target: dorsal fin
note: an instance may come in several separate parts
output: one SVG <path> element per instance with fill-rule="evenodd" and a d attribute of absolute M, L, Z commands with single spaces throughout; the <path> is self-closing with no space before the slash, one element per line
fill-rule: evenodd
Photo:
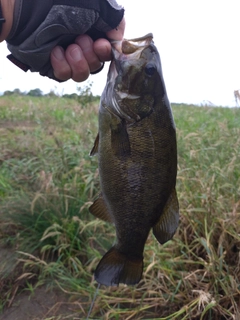
<path fill-rule="evenodd" d="M 90 153 L 90 156 L 93 156 L 97 154 L 98 153 L 99 141 L 99 133 L 98 133 L 95 139 L 94 145 Z"/>

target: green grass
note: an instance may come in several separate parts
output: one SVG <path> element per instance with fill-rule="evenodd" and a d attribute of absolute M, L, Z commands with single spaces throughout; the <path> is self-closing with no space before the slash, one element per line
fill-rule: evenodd
<path fill-rule="evenodd" d="M 27 290 L 32 294 L 39 285 L 57 286 L 71 297 L 71 301 L 82 301 L 78 319 L 85 318 L 90 307 L 97 285 L 93 278 L 93 272 L 101 256 L 113 243 L 115 236 L 114 227 L 89 215 L 88 208 L 99 191 L 97 159 L 88 156 L 97 133 L 97 103 L 81 106 L 74 100 L 55 97 L 51 98 L 43 97 L 39 98 L 13 96 L 0 98 L 0 245 L 16 253 L 16 258 L 10 271 L 4 263 L 0 263 L 0 310 L 5 308 L 20 291 Z M 240 294 L 240 273 L 239 269 L 240 233 L 240 109 L 200 107 L 179 104 L 172 106 L 177 129 L 178 147 L 178 175 L 177 188 L 181 212 L 180 225 L 174 238 L 161 247 L 151 234 L 146 244 L 144 255 L 145 268 L 142 281 L 136 286 L 112 288 L 100 287 L 91 315 L 95 319 L 152 319 L 173 320 L 193 319 L 211 320 L 240 318 L 239 302 Z"/>

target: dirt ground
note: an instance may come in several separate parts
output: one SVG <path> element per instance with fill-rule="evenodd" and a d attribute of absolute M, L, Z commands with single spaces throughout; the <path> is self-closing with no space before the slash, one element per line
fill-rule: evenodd
<path fill-rule="evenodd" d="M 26 292 L 22 293 L 15 298 L 13 303 L 11 307 L 4 310 L 3 314 L 0 315 L 0 320 L 43 320 L 50 319 L 83 319 L 78 314 L 77 310 L 78 308 L 77 304 L 69 303 L 67 302 L 67 298 L 61 293 L 55 290 L 47 293 L 46 288 L 42 287 L 36 289 L 33 295 Z M 79 313 L 82 314 L 81 309 Z"/>
<path fill-rule="evenodd" d="M 5 307 L 2 313 L 0 311 L 0 320 L 58 320 L 69 319 L 74 320 L 87 318 L 83 313 L 81 307 L 81 303 L 77 301 L 70 301 L 69 295 L 65 294 L 58 289 L 49 290 L 46 286 L 36 288 L 33 293 L 29 290 L 23 291 L 15 295 L 10 307 Z M 14 272 L 13 267 L 14 254 L 11 250 L 1 247 L 0 248 L 0 273 L 6 272 L 10 274 Z M 0 278 L 0 287 L 3 283 Z"/>

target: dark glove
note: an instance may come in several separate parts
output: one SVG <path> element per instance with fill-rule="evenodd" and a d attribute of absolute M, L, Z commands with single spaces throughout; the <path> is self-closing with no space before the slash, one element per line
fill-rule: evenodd
<path fill-rule="evenodd" d="M 14 16 L 12 29 L 7 39 L 8 47 L 12 54 L 7 57 L 18 66 L 25 71 L 30 70 L 33 72 L 38 72 L 42 75 L 57 80 L 54 76 L 50 60 L 50 55 L 53 48 L 57 45 L 59 45 L 65 48 L 74 41 L 77 36 L 81 34 L 87 34 L 91 36 L 94 41 L 99 38 L 106 38 L 106 32 L 116 28 L 120 23 L 124 14 L 124 9 L 117 4 L 115 0 L 15 0 Z"/>

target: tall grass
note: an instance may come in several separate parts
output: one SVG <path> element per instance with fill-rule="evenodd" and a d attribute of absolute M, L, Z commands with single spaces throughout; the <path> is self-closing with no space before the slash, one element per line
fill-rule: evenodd
<path fill-rule="evenodd" d="M 0 210 L 0 240 L 3 247 L 16 253 L 16 259 L 10 272 L 6 272 L 6 263 L 0 263 L 0 275 L 2 283 L 0 290 L 0 305 L 4 308 L 12 301 L 13 297 L 30 283 L 35 287 L 40 285 L 57 286 L 70 295 L 73 302 L 77 300 L 81 307 L 74 319 L 82 319 L 86 317 L 97 285 L 93 278 L 93 271 L 102 255 L 113 243 L 115 236 L 114 227 L 91 216 L 88 212 L 88 207 L 99 192 L 97 159 L 88 157 L 97 131 L 97 104 L 80 106 L 75 100 L 59 98 L 0 97 L 0 193 L 1 197 Z M 91 315 L 93 319 L 163 319 L 167 320 L 198 319 L 206 320 L 225 319 L 240 319 L 240 273 L 239 269 L 240 235 L 240 109 L 199 107 L 187 105 L 172 105 L 177 129 L 178 147 L 178 175 L 177 190 L 180 203 L 181 215 L 180 225 L 174 239 L 161 247 L 150 233 L 144 252 L 145 267 L 142 281 L 135 287 L 120 286 L 116 288 L 100 287 Z"/>

